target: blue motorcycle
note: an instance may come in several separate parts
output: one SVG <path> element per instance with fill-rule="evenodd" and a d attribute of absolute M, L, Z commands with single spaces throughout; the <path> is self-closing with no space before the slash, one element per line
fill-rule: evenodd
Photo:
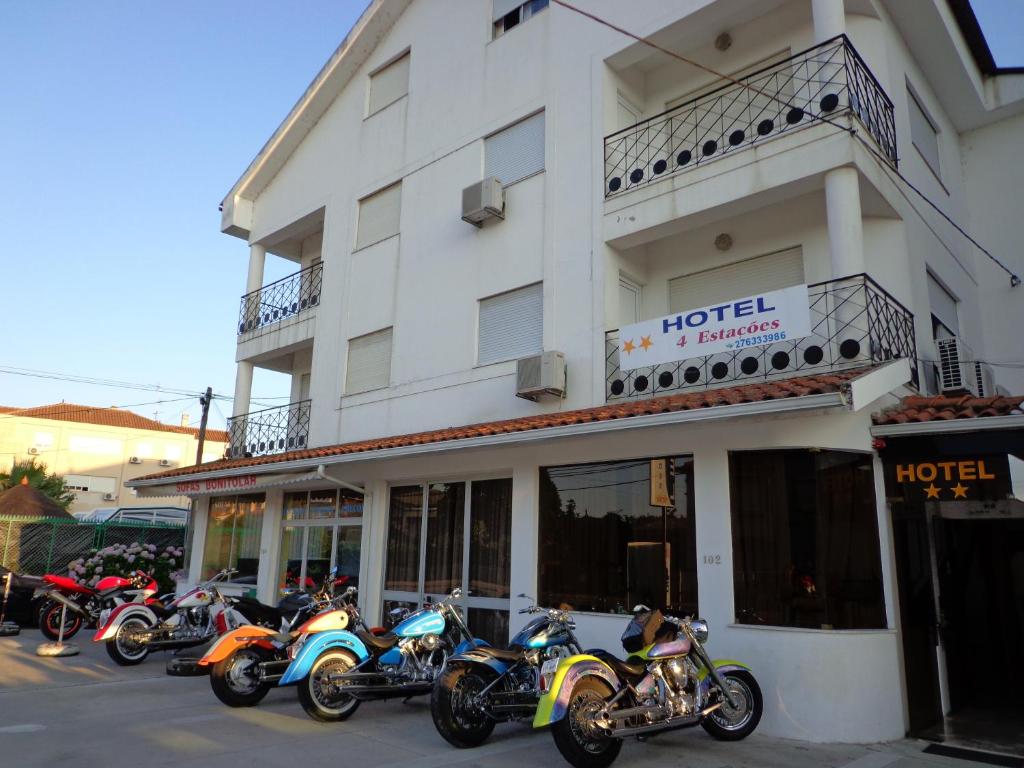
<path fill-rule="evenodd" d="M 518 612 L 537 615 L 512 640 L 507 650 L 487 646 L 472 648 L 450 658 L 432 693 L 431 712 L 437 731 L 450 743 L 459 748 L 476 747 L 487 739 L 498 722 L 534 717 L 540 696 L 543 692 L 541 671 L 546 662 L 553 667 L 561 659 L 578 654 L 582 651 L 574 634 L 575 623 L 566 611 L 541 608 L 534 605 Z"/>
<path fill-rule="evenodd" d="M 298 640 L 291 660 L 278 685 L 298 684 L 298 698 L 304 710 L 312 718 L 323 721 L 338 721 L 350 718 L 362 701 L 428 694 L 449 656 L 486 644 L 472 636 L 454 604 L 463 594 L 457 587 L 448 597 L 402 618 L 392 631 L 382 635 L 374 635 L 366 631 L 328 630 Z"/>

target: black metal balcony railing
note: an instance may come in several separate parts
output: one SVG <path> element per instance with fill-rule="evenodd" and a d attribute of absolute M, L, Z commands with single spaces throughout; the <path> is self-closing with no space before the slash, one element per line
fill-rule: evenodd
<path fill-rule="evenodd" d="M 320 301 L 322 285 L 322 262 L 318 262 L 313 265 L 242 296 L 241 300 L 238 330 L 239 335 L 264 327 L 301 313 L 318 305 Z"/>
<path fill-rule="evenodd" d="M 903 359 L 911 360 L 913 381 L 917 386 L 916 351 L 913 315 L 866 274 L 808 285 L 811 335 L 756 348 L 748 348 L 622 372 L 619 363 L 620 344 L 618 330 L 606 333 L 606 401 L 628 400 L 739 383 L 779 379 Z"/>
<path fill-rule="evenodd" d="M 737 80 L 743 84 L 730 83 L 605 138 L 605 197 L 610 197 L 678 173 L 804 127 L 848 113 L 856 116 L 895 167 L 897 162 L 895 124 L 892 102 L 844 34 Z"/>
<path fill-rule="evenodd" d="M 305 400 L 282 406 L 249 413 L 228 419 L 229 446 L 228 457 L 233 458 L 267 455 L 307 447 L 310 421 L 310 400 Z"/>

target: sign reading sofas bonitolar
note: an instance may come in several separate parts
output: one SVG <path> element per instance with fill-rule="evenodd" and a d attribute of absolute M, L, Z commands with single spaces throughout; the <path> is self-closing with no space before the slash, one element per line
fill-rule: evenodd
<path fill-rule="evenodd" d="M 715 304 L 625 326 L 619 332 L 619 360 L 621 369 L 627 370 L 755 347 L 801 338 L 811 334 L 807 285 L 798 285 L 749 297 Z"/>

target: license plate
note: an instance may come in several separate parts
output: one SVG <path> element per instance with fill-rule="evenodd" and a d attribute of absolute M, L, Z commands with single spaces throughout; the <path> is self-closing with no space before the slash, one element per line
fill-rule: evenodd
<path fill-rule="evenodd" d="M 544 662 L 541 668 L 541 674 L 544 675 L 554 674 L 556 670 L 560 660 L 556 658 L 557 659 L 549 659 Z"/>

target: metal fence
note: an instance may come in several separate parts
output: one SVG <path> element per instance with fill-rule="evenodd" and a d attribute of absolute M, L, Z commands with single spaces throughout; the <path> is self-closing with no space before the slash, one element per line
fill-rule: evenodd
<path fill-rule="evenodd" d="M 320 302 L 322 286 L 322 263 L 318 262 L 313 265 L 291 275 L 271 283 L 241 297 L 238 331 L 239 335 L 276 323 L 318 306 Z"/>
<path fill-rule="evenodd" d="M 16 516 L 0 516 L 0 564 L 15 572 L 38 576 L 48 573 L 66 574 L 68 562 L 88 554 L 91 549 L 98 549 L 115 544 L 153 544 L 160 550 L 172 545 L 178 547 L 185 545 L 186 525 L 120 522 L 114 523 L 90 523 L 58 518 L 35 518 Z"/>
<path fill-rule="evenodd" d="M 229 447 L 228 454 L 230 458 L 266 455 L 305 448 L 308 440 L 310 423 L 310 399 L 228 418 Z"/>

